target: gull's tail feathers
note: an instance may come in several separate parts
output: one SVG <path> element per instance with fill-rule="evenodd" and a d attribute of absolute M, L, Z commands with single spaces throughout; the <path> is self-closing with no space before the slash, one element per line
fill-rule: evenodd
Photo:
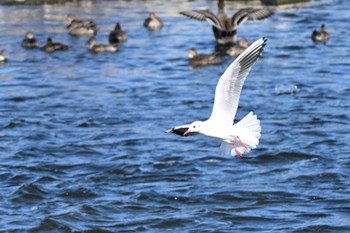
<path fill-rule="evenodd" d="M 255 149 L 258 144 L 259 144 L 259 140 L 261 136 L 261 130 L 260 121 L 256 118 L 258 117 L 251 112 L 246 115 L 243 119 L 233 126 L 233 140 L 229 141 L 222 141 L 220 149 L 225 155 L 229 155 L 234 156 L 237 154 L 243 155 L 241 154 L 248 152 L 252 149 Z M 233 143 L 237 146 L 234 149 Z"/>

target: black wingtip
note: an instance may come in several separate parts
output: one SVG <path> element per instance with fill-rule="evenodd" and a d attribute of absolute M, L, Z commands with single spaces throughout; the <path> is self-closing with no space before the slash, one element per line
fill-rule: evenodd
<path fill-rule="evenodd" d="M 262 37 L 263 42 L 262 47 L 265 47 L 267 43 L 267 39 L 268 40 L 266 37 Z"/>

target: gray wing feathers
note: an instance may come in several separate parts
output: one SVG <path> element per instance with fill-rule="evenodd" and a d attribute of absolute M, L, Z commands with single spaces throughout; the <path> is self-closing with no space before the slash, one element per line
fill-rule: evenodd
<path fill-rule="evenodd" d="M 261 20 L 271 16 L 273 13 L 272 11 L 266 8 L 262 8 L 264 9 L 253 9 L 249 12 L 248 16 L 248 20 Z"/>
<path fill-rule="evenodd" d="M 217 16 L 210 11 L 208 10 L 190 10 L 186 11 L 183 11 L 179 13 L 181 14 L 192 19 L 198 20 L 201 21 L 207 21 L 211 24 L 220 29 L 222 28 L 221 22 L 220 21 Z"/>
<path fill-rule="evenodd" d="M 213 109 L 211 116 L 209 120 L 224 122 L 228 124 L 232 124 L 238 107 L 239 98 L 242 87 L 243 87 L 244 81 L 251 68 L 257 60 L 261 54 L 266 43 L 266 38 L 261 38 L 255 42 L 242 53 L 227 69 L 221 77 L 217 85 L 215 92 L 215 97 Z"/>
<path fill-rule="evenodd" d="M 241 9 L 234 14 L 232 18 L 232 23 L 234 26 L 234 30 L 239 27 L 239 25 L 243 23 L 247 20 L 261 20 L 266 18 L 272 15 L 274 13 L 273 12 L 266 8 L 260 9 L 248 8 L 244 8 L 246 9 Z"/>
<path fill-rule="evenodd" d="M 247 20 L 261 20 L 266 18 L 272 15 L 274 13 L 273 12 L 266 8 L 260 9 L 249 8 L 245 8 L 238 11 L 232 16 L 232 29 L 230 27 L 230 30 L 235 30 L 237 29 L 239 25 L 243 23 Z M 192 19 L 198 20 L 201 21 L 207 21 L 211 24 L 217 28 L 222 30 L 225 31 L 225 23 L 209 10 L 190 10 L 186 11 L 183 11 L 179 13 L 181 14 Z"/>

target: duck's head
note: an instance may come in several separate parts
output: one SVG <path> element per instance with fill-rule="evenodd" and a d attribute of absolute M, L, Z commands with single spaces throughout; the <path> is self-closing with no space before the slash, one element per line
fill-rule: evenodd
<path fill-rule="evenodd" d="M 119 22 L 117 22 L 115 26 L 115 30 L 117 31 L 121 30 L 121 26 Z"/>
<path fill-rule="evenodd" d="M 249 43 L 247 39 L 243 38 L 241 40 L 240 38 L 239 44 L 241 47 L 245 47 L 245 48 L 249 47 Z"/>
<path fill-rule="evenodd" d="M 191 59 L 197 56 L 198 54 L 196 49 L 195 48 L 191 48 L 190 50 L 189 48 L 188 54 L 188 58 Z"/>
<path fill-rule="evenodd" d="M 34 37 L 34 35 L 32 31 L 28 31 L 28 33 L 27 31 L 25 37 L 28 39 L 33 39 Z"/>
<path fill-rule="evenodd" d="M 88 45 L 90 46 L 94 46 L 97 42 L 96 38 L 94 36 L 90 38 L 87 42 Z"/>
<path fill-rule="evenodd" d="M 224 0 L 219 0 L 218 3 L 218 7 L 219 11 L 223 11 L 225 6 Z"/>
<path fill-rule="evenodd" d="M 46 45 L 50 45 L 49 46 L 53 44 L 52 38 L 50 37 L 48 37 L 46 43 Z"/>
<path fill-rule="evenodd" d="M 319 32 L 316 30 L 315 29 L 312 33 L 312 37 L 313 35 L 314 37 L 319 35 Z"/>
<path fill-rule="evenodd" d="M 70 23 L 77 18 L 76 17 L 74 14 L 68 14 L 66 18 L 66 20 L 69 24 Z"/>
<path fill-rule="evenodd" d="M 156 14 L 154 12 L 150 12 L 149 15 L 150 18 L 152 19 L 156 19 Z"/>
<path fill-rule="evenodd" d="M 323 24 L 321 26 L 320 32 L 321 30 L 321 34 L 322 33 L 326 32 L 326 26 L 327 25 Z"/>

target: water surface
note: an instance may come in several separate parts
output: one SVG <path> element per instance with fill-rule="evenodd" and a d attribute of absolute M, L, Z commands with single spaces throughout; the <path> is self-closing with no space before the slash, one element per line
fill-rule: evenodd
<path fill-rule="evenodd" d="M 184 138 L 163 133 L 167 128 L 210 116 L 215 86 L 220 76 L 234 58 L 224 57 L 224 65 L 195 69 L 189 66 L 186 56 L 189 48 L 194 47 L 201 53 L 214 52 L 215 46 L 210 26 L 178 15 L 180 10 L 195 9 L 208 6 L 216 12 L 216 1 L 171 1 L 87 1 L 59 5 L 0 7 L 0 48 L 4 49 L 9 61 L 0 65 L 0 227 L 3 232 L 261 232 L 350 232 L 349 180 L 350 170 L 349 148 L 350 90 L 349 36 L 347 1 L 312 1 L 306 4 L 279 7 L 271 18 L 258 22 L 247 22 L 238 30 L 238 37 L 245 37 L 251 42 L 265 35 L 268 39 L 266 50 L 250 72 L 242 92 L 237 119 L 241 119 L 252 110 L 261 120 L 263 132 L 259 146 L 243 158 L 223 156 L 219 150 L 219 141 L 200 136 Z M 96 20 L 99 28 L 97 40 L 106 44 L 108 34 L 118 20 L 130 36 L 117 53 L 92 54 L 87 51 L 86 38 L 72 38 L 66 32 L 64 18 L 69 13 Z M 25 32 L 31 29 L 43 45 L 48 36 L 71 46 L 69 51 L 50 54 L 37 50 L 25 50 L 19 46 Z M 149 11 L 156 11 L 166 24 L 160 31 L 149 32 L 141 26 Z M 325 45 L 312 43 L 309 35 L 323 23 L 327 24 L 332 39 Z M 245 4 L 234 5 L 228 2 L 227 9 L 231 13 Z"/>

